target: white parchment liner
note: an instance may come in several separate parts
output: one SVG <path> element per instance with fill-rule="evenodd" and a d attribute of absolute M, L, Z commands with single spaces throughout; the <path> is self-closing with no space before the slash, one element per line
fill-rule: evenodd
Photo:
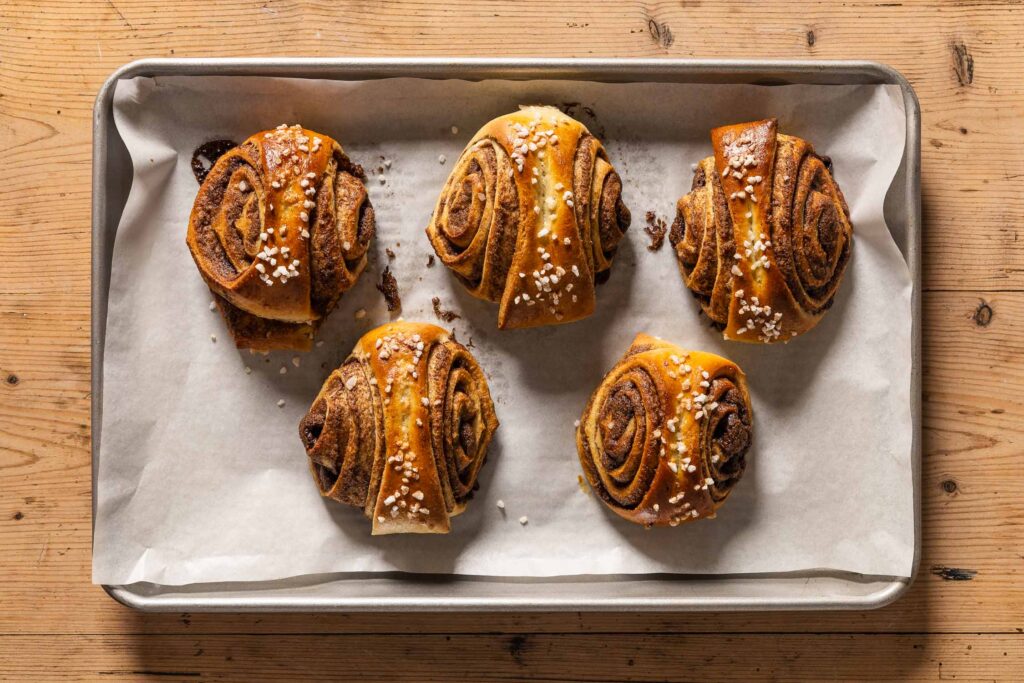
<path fill-rule="evenodd" d="M 674 573 L 760 573 L 826 569 L 909 577 L 913 555 L 910 390 L 911 278 L 883 219 L 882 203 L 901 159 L 906 134 L 903 101 L 897 86 L 740 86 L 552 81 L 478 83 L 405 79 L 353 82 L 233 77 L 164 77 L 121 81 L 114 96 L 115 121 L 135 163 L 132 190 L 115 239 L 107 325 L 93 579 L 97 583 L 253 581 L 320 573 L 394 570 L 501 576 Z M 597 313 L 583 322 L 534 330 L 498 332 L 495 306 L 471 298 L 441 264 L 425 268 L 431 250 L 423 232 L 441 187 L 464 144 L 482 124 L 522 103 L 578 103 L 577 116 L 602 138 L 621 177 L 633 221 L 607 284 L 599 288 Z M 375 287 L 391 247 L 406 319 L 434 322 L 431 297 L 464 316 L 451 325 L 485 367 L 502 425 L 480 479 L 481 488 L 449 536 L 372 536 L 360 511 L 318 497 L 296 429 L 325 376 L 344 358 L 362 333 L 390 318 Z M 321 330 L 322 344 L 293 367 L 291 354 L 252 355 L 235 349 L 185 246 L 186 223 L 198 186 L 188 166 L 193 149 L 212 138 L 242 139 L 283 122 L 301 124 L 337 138 L 353 159 L 366 167 L 379 230 L 370 267 Z M 786 345 L 767 347 L 726 342 L 698 316 L 698 306 L 681 282 L 670 246 L 652 254 L 642 229 L 649 210 L 671 222 L 676 200 L 691 186 L 691 164 L 711 153 L 708 130 L 716 125 L 777 116 L 781 131 L 806 138 L 834 161 L 835 175 L 849 202 L 856 234 L 853 258 L 833 309 L 814 331 Z M 580 486 L 573 425 L 591 392 L 640 330 L 732 358 L 748 373 L 755 413 L 755 440 L 747 472 L 716 520 L 648 531 L 617 518 Z"/>

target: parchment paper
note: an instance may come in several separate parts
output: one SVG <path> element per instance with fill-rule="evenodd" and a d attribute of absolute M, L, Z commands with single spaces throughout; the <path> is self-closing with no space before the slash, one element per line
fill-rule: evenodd
<path fill-rule="evenodd" d="M 253 581 L 331 572 L 402 571 L 527 576 L 668 573 L 762 573 L 825 569 L 909 577 L 913 553 L 910 391 L 911 277 L 883 220 L 882 206 L 904 148 L 905 120 L 901 95 L 895 86 L 717 86 L 546 81 L 480 83 L 402 79 L 351 83 L 294 79 L 163 77 L 119 82 L 114 101 L 115 121 L 134 161 L 134 179 L 114 247 L 107 328 L 93 579 L 97 583 Z M 471 298 L 441 264 L 426 268 L 430 248 L 423 231 L 452 163 L 480 125 L 522 103 L 579 103 L 574 113 L 602 139 L 621 177 L 633 222 L 591 319 L 537 330 L 498 332 L 495 305 Z M 359 335 L 391 318 L 375 285 L 387 260 L 384 249 L 391 247 L 406 319 L 436 322 L 430 298 L 463 316 L 450 325 L 477 356 L 489 378 L 501 424 L 476 496 L 448 536 L 372 536 L 360 511 L 319 498 L 296 429 L 326 375 L 348 354 Z M 186 223 L 198 186 L 189 168 L 192 151 L 205 140 L 238 140 L 281 123 L 298 123 L 335 137 L 366 170 L 379 230 L 369 268 L 320 331 L 324 344 L 307 354 L 252 355 L 235 349 L 185 246 Z M 670 245 L 649 253 L 643 229 L 647 210 L 671 223 L 676 200 L 691 187 L 691 164 L 710 153 L 709 128 L 769 116 L 779 117 L 780 130 L 807 138 L 834 161 L 836 177 L 849 202 L 856 234 L 853 258 L 834 307 L 814 331 L 787 344 L 768 347 L 726 342 L 702 320 L 676 269 Z M 613 516 L 580 482 L 573 426 L 591 392 L 640 330 L 738 361 L 749 377 L 755 414 L 755 440 L 746 474 L 715 520 L 649 531 Z"/>

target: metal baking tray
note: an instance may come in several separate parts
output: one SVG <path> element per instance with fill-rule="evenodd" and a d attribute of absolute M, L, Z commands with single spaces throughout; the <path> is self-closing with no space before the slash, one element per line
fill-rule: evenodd
<path fill-rule="evenodd" d="M 113 92 L 118 79 L 179 75 L 234 75 L 352 80 L 410 77 L 433 79 L 559 79 L 610 82 L 741 83 L 763 85 L 806 84 L 897 84 L 903 92 L 906 114 L 906 146 L 901 165 L 883 205 L 886 221 L 910 268 L 914 284 L 912 298 L 912 461 L 914 489 L 915 543 L 913 574 L 917 572 L 920 556 L 921 375 L 920 286 L 920 107 L 912 86 L 898 71 L 880 63 L 859 61 L 639 59 L 381 58 L 145 59 L 128 64 L 111 75 L 102 86 L 94 107 L 92 289 L 92 434 L 94 482 L 98 464 L 102 402 L 102 367 L 113 241 L 131 186 L 132 161 L 113 121 Z M 871 609 L 896 600 L 910 585 L 912 578 L 877 577 L 841 572 L 810 572 L 713 576 L 679 575 L 525 578 L 418 575 L 398 573 L 325 575 L 257 583 L 230 583 L 165 586 L 148 583 L 103 587 L 116 601 L 144 611 L 230 611 L 657 610 Z"/>

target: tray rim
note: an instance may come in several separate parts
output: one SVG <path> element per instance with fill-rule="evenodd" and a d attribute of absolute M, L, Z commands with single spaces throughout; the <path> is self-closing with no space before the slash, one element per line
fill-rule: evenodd
<path fill-rule="evenodd" d="M 876 609 L 892 603 L 907 591 L 919 572 L 921 548 L 921 453 L 922 449 L 921 322 L 921 227 L 920 169 L 921 110 L 917 94 L 905 75 L 888 65 L 871 60 L 579 58 L 378 57 L 288 58 L 149 58 L 132 61 L 115 70 L 102 84 L 93 106 L 91 292 L 91 384 L 92 522 L 95 526 L 96 490 L 102 409 L 102 374 L 110 264 L 104 257 L 115 230 L 106 228 L 108 207 L 106 194 L 108 133 L 113 126 L 112 105 L 116 84 L 121 79 L 177 75 L 234 75 L 352 80 L 397 77 L 528 80 L 537 78 L 635 81 L 638 74 L 657 81 L 659 76 L 673 76 L 681 82 L 713 82 L 784 83 L 786 77 L 799 76 L 804 83 L 839 84 L 842 77 L 863 79 L 855 82 L 899 85 L 904 98 L 907 132 L 902 165 L 906 183 L 906 256 L 912 280 L 911 307 L 911 458 L 914 524 L 914 554 L 910 577 L 895 577 L 875 592 L 847 598 L 663 597 L 641 598 L 593 597 L 589 599 L 539 597 L 457 597 L 305 599 L 266 598 L 255 602 L 241 598 L 191 595 L 155 599 L 131 589 L 133 585 L 101 586 L 116 602 L 141 611 L 420 611 L 599 611 L 656 611 Z M 796 573 L 793 577 L 777 576 L 805 582 L 806 575 Z M 697 576 L 675 580 L 692 583 L 702 581 Z M 829 575 L 843 581 L 844 572 Z M 715 580 L 732 580 L 726 575 Z"/>

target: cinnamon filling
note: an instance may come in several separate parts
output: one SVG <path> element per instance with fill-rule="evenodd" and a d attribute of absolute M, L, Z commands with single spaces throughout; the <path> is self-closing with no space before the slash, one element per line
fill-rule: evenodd
<path fill-rule="evenodd" d="M 606 259 L 611 259 L 616 252 L 620 241 L 631 223 L 631 214 L 622 200 L 622 183 L 617 173 L 611 172 L 606 178 L 605 182 L 601 189 L 599 216 L 599 226 L 600 245 Z"/>
<path fill-rule="evenodd" d="M 632 450 L 637 434 L 636 413 L 638 408 L 642 409 L 636 386 L 631 383 L 617 386 L 612 395 L 605 403 L 598 421 L 602 443 L 601 464 L 607 470 L 616 469 L 624 463 Z"/>
<path fill-rule="evenodd" d="M 300 424 L 300 437 L 306 450 L 313 451 L 323 432 L 326 415 L 326 402 L 322 399 L 315 402 L 308 412 L 303 418 Z"/>
<path fill-rule="evenodd" d="M 444 423 L 450 431 L 445 440 L 449 445 L 454 473 L 457 480 L 452 482 L 454 495 L 458 501 L 469 494 L 471 485 L 475 479 L 475 467 L 482 456 L 480 449 L 480 439 L 486 427 L 482 424 L 480 410 L 478 405 L 479 389 L 476 385 L 472 372 L 457 360 L 450 372 L 448 380 L 450 389 L 445 409 L 447 415 Z"/>
<path fill-rule="evenodd" d="M 472 159 L 465 175 L 458 182 L 448 204 L 447 221 L 444 225 L 444 233 L 457 252 L 461 252 L 471 244 L 484 219 L 484 211 L 486 204 L 486 189 L 483 172 L 478 159 Z M 494 149 L 484 148 L 481 153 L 485 160 L 493 160 Z"/>
<path fill-rule="evenodd" d="M 811 311 L 817 313 L 831 306 L 834 295 L 849 259 L 851 243 L 847 210 L 831 176 L 826 159 L 809 154 L 798 160 L 798 170 L 793 171 L 797 181 L 792 193 L 791 205 L 787 207 L 792 227 L 792 238 L 777 240 L 777 258 L 787 281 L 801 303 Z M 788 143 L 781 148 L 789 149 Z"/>
<path fill-rule="evenodd" d="M 590 457 L 583 463 L 592 482 L 599 481 L 600 485 L 593 487 L 601 497 L 621 507 L 632 508 L 639 504 L 648 490 L 656 470 L 660 444 L 648 431 L 647 423 L 659 423 L 661 419 L 660 402 L 656 386 L 649 374 L 641 369 L 635 369 L 620 376 L 600 403 L 596 417 L 596 443 L 591 443 L 584 432 L 584 443 Z"/>
<path fill-rule="evenodd" d="M 309 219 L 309 236 L 311 288 L 311 300 L 314 309 L 322 318 L 333 309 L 343 292 L 352 286 L 365 265 L 365 257 L 375 230 L 375 214 L 364 185 L 350 170 L 362 171 L 337 150 L 325 170 L 315 197 L 315 203 Z"/>
<path fill-rule="evenodd" d="M 752 430 L 749 410 L 742 394 L 731 379 L 721 377 L 713 379 L 709 394 L 717 404 L 708 421 L 708 436 L 711 456 L 707 462 L 714 484 L 711 489 L 712 495 L 717 501 L 724 498 L 742 475 L 746 464 L 745 457 L 751 443 Z"/>
<path fill-rule="evenodd" d="M 341 465 L 338 461 L 338 452 L 328 438 L 321 444 L 321 438 L 324 433 L 327 415 L 327 401 L 322 398 L 314 403 L 309 412 L 305 415 L 300 423 L 300 437 L 306 450 L 309 455 L 318 486 L 322 492 L 331 491 L 340 476 Z M 332 436 L 337 439 L 337 434 Z"/>
<path fill-rule="evenodd" d="M 476 430 L 474 425 L 476 414 L 464 415 L 459 428 L 459 440 L 463 452 L 468 454 L 475 452 L 477 443 L 476 438 Z"/>

